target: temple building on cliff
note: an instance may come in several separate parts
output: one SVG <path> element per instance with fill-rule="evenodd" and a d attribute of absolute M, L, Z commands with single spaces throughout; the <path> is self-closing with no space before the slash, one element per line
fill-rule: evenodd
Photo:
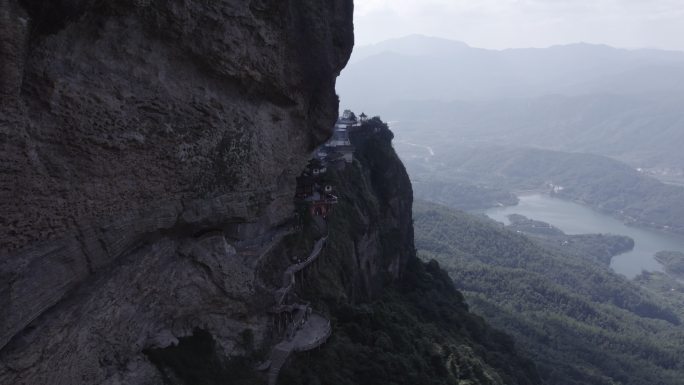
<path fill-rule="evenodd" d="M 297 179 L 296 201 L 306 204 L 309 213 L 312 217 L 316 216 L 326 218 L 338 202 L 338 198 L 334 193 L 333 185 L 328 182 L 326 177 L 327 167 L 323 161 L 317 158 L 313 158 L 309 163 L 302 174 Z"/>
<path fill-rule="evenodd" d="M 329 167 L 342 171 L 347 165 L 352 163 L 355 149 L 350 140 L 350 132 L 358 129 L 369 119 L 364 112 L 359 118 L 350 110 L 345 110 L 335 124 L 333 133 L 330 139 L 315 151 L 313 157 L 297 180 L 296 200 L 301 204 L 305 204 L 310 215 L 326 218 L 338 202 L 338 198 L 334 193 L 334 188 L 326 176 Z"/>
<path fill-rule="evenodd" d="M 352 111 L 346 110 L 338 119 L 334 127 L 334 131 L 331 139 L 327 142 L 316 152 L 316 156 L 320 159 L 325 159 L 330 162 L 334 162 L 343 159 L 345 163 L 352 163 L 353 159 L 354 147 L 351 143 L 349 137 L 350 131 L 356 127 L 360 127 L 361 123 Z"/>

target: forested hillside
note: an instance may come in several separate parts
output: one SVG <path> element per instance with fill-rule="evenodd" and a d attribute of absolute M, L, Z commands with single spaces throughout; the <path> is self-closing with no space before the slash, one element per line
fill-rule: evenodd
<path fill-rule="evenodd" d="M 565 254 L 571 254 L 579 258 L 601 263 L 606 266 L 610 266 L 611 261 L 614 256 L 633 250 L 635 243 L 633 239 L 626 236 L 607 234 L 581 234 L 569 235 L 557 228 L 547 223 L 530 219 L 517 213 L 508 216 L 511 223 L 507 226 L 507 229 L 532 236 L 536 242 L 550 250 L 559 250 Z"/>
<path fill-rule="evenodd" d="M 429 178 L 422 180 L 419 178 L 412 180 L 415 198 L 419 199 L 443 204 L 463 210 L 478 210 L 490 208 L 490 207 L 516 205 L 519 201 L 516 195 L 502 188 L 492 187 L 487 187 L 463 181 L 440 181 Z"/>
<path fill-rule="evenodd" d="M 493 221 L 434 204 L 416 203 L 414 210 L 416 246 L 422 259 L 435 259 L 448 271 L 459 289 L 463 291 L 473 311 L 482 315 L 491 323 L 510 332 L 521 348 L 530 354 L 537 363 L 545 383 L 571 385 L 623 384 L 627 385 L 660 384 L 681 385 L 684 374 L 684 338 L 681 332 L 681 315 L 672 301 L 666 301 L 656 291 L 648 290 L 614 273 L 604 264 L 557 250 L 550 250 L 528 237 L 509 230 Z"/>
<path fill-rule="evenodd" d="M 579 202 L 616 217 L 627 223 L 680 233 L 684 232 L 684 187 L 665 184 L 634 169 L 625 164 L 603 156 L 581 153 L 572 153 L 526 148 L 492 147 L 471 149 L 457 147 L 448 152 L 436 151 L 436 155 L 429 163 L 412 160 L 406 161 L 412 178 L 440 183 L 444 180 L 465 181 L 508 190 L 532 190 L 550 192 L 561 198 Z"/>
<path fill-rule="evenodd" d="M 532 146 L 552 150 L 589 152 L 611 157 L 626 162 L 635 168 L 644 168 L 656 172 L 668 172 L 681 177 L 684 155 L 678 149 L 684 138 L 681 128 L 684 116 L 681 106 L 683 99 L 662 95 L 644 96 L 640 97 L 609 94 L 568 96 L 564 95 L 551 95 L 527 99 L 496 99 L 484 101 L 454 100 L 439 101 L 431 100 L 415 100 L 397 101 L 387 106 L 387 116 L 392 116 L 401 134 L 407 139 L 424 145 L 448 147 L 454 145 L 493 145 Z"/>

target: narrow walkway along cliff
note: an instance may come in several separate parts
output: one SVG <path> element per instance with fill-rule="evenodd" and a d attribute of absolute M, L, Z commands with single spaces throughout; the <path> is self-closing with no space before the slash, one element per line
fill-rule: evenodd
<path fill-rule="evenodd" d="M 314 312 L 310 306 L 298 303 L 291 305 L 283 304 L 297 282 L 297 274 L 301 274 L 300 281 L 304 273 L 305 269 L 315 263 L 320 255 L 327 239 L 327 237 L 317 241 L 310 256 L 304 261 L 288 267 L 283 276 L 283 287 L 277 290 L 275 296 L 276 304 L 273 312 L 276 317 L 276 327 L 280 328 L 283 315 L 285 316 L 285 338 L 273 348 L 270 360 L 262 366 L 262 370 L 269 369 L 269 384 L 275 385 L 281 368 L 285 363 L 291 352 L 301 352 L 310 350 L 322 345 L 332 333 L 330 321 L 323 316 Z"/>

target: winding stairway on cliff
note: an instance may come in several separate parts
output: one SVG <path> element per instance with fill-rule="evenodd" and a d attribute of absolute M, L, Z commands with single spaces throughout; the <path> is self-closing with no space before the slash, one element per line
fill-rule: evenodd
<path fill-rule="evenodd" d="M 275 385 L 281 369 L 293 352 L 305 352 L 316 348 L 325 343 L 332 333 L 330 321 L 321 314 L 316 312 L 307 304 L 299 303 L 284 305 L 296 283 L 298 273 L 302 273 L 316 262 L 327 240 L 327 236 L 317 241 L 309 257 L 303 262 L 290 266 L 283 275 L 283 285 L 275 294 L 276 305 L 273 311 L 275 315 L 275 327 L 279 330 L 284 318 L 285 338 L 273 348 L 269 361 L 262 366 L 260 370 L 269 370 L 269 385 Z"/>

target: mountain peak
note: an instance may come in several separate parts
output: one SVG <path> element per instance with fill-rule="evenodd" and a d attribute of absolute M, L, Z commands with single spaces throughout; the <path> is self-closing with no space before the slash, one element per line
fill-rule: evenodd
<path fill-rule="evenodd" d="M 575 42 L 577 43 L 560 44 L 554 45 L 549 47 L 548 49 L 567 49 L 565 50 L 572 49 L 584 50 L 605 51 L 615 51 L 620 49 L 615 47 L 604 44 L 584 42 Z"/>
<path fill-rule="evenodd" d="M 383 42 L 377 43 L 380 44 L 391 42 L 418 43 L 438 43 L 445 44 L 453 46 L 458 46 L 464 48 L 471 47 L 466 43 L 458 40 L 454 40 L 446 38 L 426 35 L 422 34 L 411 34 L 404 36 L 387 40 Z"/>
<path fill-rule="evenodd" d="M 428 36 L 419 34 L 412 34 L 379 42 L 374 44 L 354 48 L 353 60 L 358 61 L 377 54 L 386 53 L 394 53 L 403 55 L 418 56 L 440 56 L 457 51 L 462 51 L 472 48 L 464 42 L 437 37 Z"/>

